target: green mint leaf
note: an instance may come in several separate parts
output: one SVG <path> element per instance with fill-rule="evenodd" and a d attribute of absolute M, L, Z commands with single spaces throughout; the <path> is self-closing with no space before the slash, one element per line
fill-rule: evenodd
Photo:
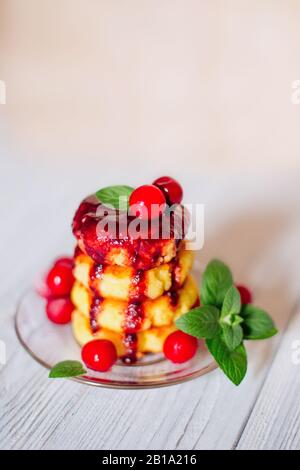
<path fill-rule="evenodd" d="M 228 348 L 232 351 L 238 347 L 241 343 L 243 339 L 243 331 L 242 327 L 238 324 L 234 325 L 233 323 L 232 325 L 222 324 L 222 328 L 224 340 Z"/>
<path fill-rule="evenodd" d="M 200 295 L 201 301 L 203 305 L 213 305 L 221 309 L 226 293 L 233 283 L 232 275 L 230 270 L 222 261 L 214 259 L 207 266 L 204 272 L 202 279 L 201 291 Z"/>
<path fill-rule="evenodd" d="M 219 310 L 215 307 L 211 306 L 205 306 L 196 308 L 185 314 L 179 317 L 176 322 L 176 326 L 182 331 L 192 336 L 199 338 L 211 338 L 218 334 L 220 330 L 219 318 L 220 314 Z"/>
<path fill-rule="evenodd" d="M 245 376 L 247 369 L 247 358 L 246 351 L 243 344 L 240 344 L 236 349 L 232 351 L 228 348 L 221 335 L 211 339 L 207 339 L 206 342 L 208 349 L 220 367 L 226 375 L 235 385 L 239 385 Z"/>
<path fill-rule="evenodd" d="M 244 337 L 245 339 L 254 340 L 265 339 L 269 338 L 273 336 L 278 332 L 271 317 L 263 310 L 250 304 L 243 306 L 241 314 L 244 320 L 243 325 Z"/>
<path fill-rule="evenodd" d="M 51 370 L 49 374 L 49 378 L 55 378 L 72 377 L 84 375 L 86 372 L 82 365 L 79 361 L 69 360 L 65 360 L 67 361 L 60 362 L 55 365 Z"/>
<path fill-rule="evenodd" d="M 240 313 L 241 307 L 241 299 L 240 294 L 237 288 L 233 285 L 227 290 L 224 300 L 221 312 L 221 320 L 229 315 L 234 315 Z"/>
<path fill-rule="evenodd" d="M 131 187 L 123 185 L 117 185 L 115 186 L 106 187 L 96 192 L 96 196 L 99 200 L 101 202 L 105 205 L 106 204 L 112 206 L 116 209 L 123 210 L 128 210 L 128 204 L 129 198 L 131 194 L 134 189 Z"/>

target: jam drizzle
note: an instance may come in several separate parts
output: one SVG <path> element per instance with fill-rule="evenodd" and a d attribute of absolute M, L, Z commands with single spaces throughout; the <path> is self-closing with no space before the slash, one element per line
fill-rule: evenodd
<path fill-rule="evenodd" d="M 171 287 L 167 294 L 170 299 L 170 303 L 171 305 L 174 309 L 177 307 L 179 299 L 179 287 L 180 289 L 182 283 L 181 280 L 182 277 L 179 257 L 179 253 L 177 253 L 176 257 L 171 262 Z"/>
<path fill-rule="evenodd" d="M 95 285 L 95 281 L 101 279 L 103 275 L 103 265 L 93 264 L 90 270 L 89 275 L 89 285 L 92 296 L 89 315 L 90 319 L 90 324 L 93 334 L 100 330 L 99 329 L 98 319 L 97 318 L 100 311 L 103 299 L 98 293 L 97 289 Z"/>
<path fill-rule="evenodd" d="M 145 281 L 145 271 L 141 270 L 135 270 L 131 280 L 131 287 L 129 295 L 129 300 L 125 314 L 125 319 L 123 327 L 123 342 L 126 352 L 122 359 L 125 364 L 134 364 L 137 360 L 137 353 L 138 341 L 137 332 L 140 331 L 144 318 L 144 312 L 143 303 L 146 299 L 145 292 L 146 288 Z"/>
<path fill-rule="evenodd" d="M 90 315 L 90 324 L 92 331 L 93 334 L 100 330 L 97 319 L 100 309 L 102 301 L 102 298 L 93 295 L 91 303 L 89 315 Z"/>

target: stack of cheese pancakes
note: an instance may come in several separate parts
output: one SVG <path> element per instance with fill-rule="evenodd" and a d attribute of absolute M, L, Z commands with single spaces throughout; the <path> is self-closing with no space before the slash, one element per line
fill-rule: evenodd
<path fill-rule="evenodd" d="M 74 274 L 76 280 L 71 295 L 75 308 L 72 318 L 73 332 L 77 341 L 82 345 L 94 339 L 108 339 L 114 343 L 119 357 L 126 363 L 131 364 L 147 353 L 161 353 L 166 337 L 176 329 L 174 322 L 177 317 L 191 309 L 198 302 L 198 291 L 194 280 L 189 273 L 193 263 L 193 253 L 186 249 L 184 238 L 185 231 L 182 220 L 187 224 L 188 217 L 177 217 L 176 212 L 164 220 L 164 214 L 159 218 L 158 227 L 161 234 L 164 221 L 170 225 L 169 238 L 152 237 L 150 232 L 151 228 L 147 229 L 147 235 L 133 236 L 125 229 L 121 219 L 126 217 L 126 228 L 132 220 L 125 211 L 113 211 L 107 209 L 94 194 L 83 201 L 77 211 L 73 223 L 73 232 L 77 239 L 77 245 L 74 256 L 75 265 Z M 117 230 L 112 234 L 108 225 L 100 225 L 105 217 L 113 216 L 117 221 Z"/>

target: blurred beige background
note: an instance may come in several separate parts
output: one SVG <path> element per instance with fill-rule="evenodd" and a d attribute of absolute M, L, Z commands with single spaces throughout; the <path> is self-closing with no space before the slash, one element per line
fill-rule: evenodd
<path fill-rule="evenodd" d="M 203 170 L 210 171 L 292 171 L 300 169 L 300 107 L 291 103 L 291 83 L 300 77 L 300 0 L 0 0 L 0 78 L 7 84 L 7 104 L 0 107 L 2 127 L 8 150 L 1 154 L 2 163 L 12 159 L 46 165 L 80 164 L 84 159 L 85 165 L 105 171 L 126 168 L 145 173 L 200 174 Z"/>

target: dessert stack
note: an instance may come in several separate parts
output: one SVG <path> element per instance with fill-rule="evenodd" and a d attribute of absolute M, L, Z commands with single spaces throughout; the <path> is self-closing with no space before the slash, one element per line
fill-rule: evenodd
<path fill-rule="evenodd" d="M 127 211 L 117 210 L 112 211 L 105 206 L 105 197 L 98 193 L 84 200 L 77 211 L 73 223 L 73 232 L 78 242 L 74 255 L 74 272 L 75 282 L 70 296 L 75 307 L 72 317 L 72 325 L 75 338 L 82 346 L 94 339 L 108 339 L 115 345 L 118 357 L 128 364 L 136 363 L 144 354 L 162 352 L 165 339 L 176 329 L 174 322 L 177 317 L 191 309 L 198 302 L 198 289 L 190 273 L 193 262 L 193 252 L 186 249 L 183 233 L 179 238 L 176 229 L 176 215 L 167 218 L 172 223 L 169 238 L 156 237 L 152 239 L 148 230 L 146 236 L 132 237 L 124 227 L 128 227 L 134 218 L 128 216 Z M 158 189 L 159 184 L 142 186 L 144 193 L 144 200 L 155 200 L 156 193 L 152 188 Z M 111 227 L 103 226 L 104 214 L 106 218 L 117 220 L 118 233 L 112 233 Z M 156 214 L 160 233 L 164 222 L 166 212 Z M 134 190 L 129 201 L 132 206 L 132 196 L 138 197 Z"/>

